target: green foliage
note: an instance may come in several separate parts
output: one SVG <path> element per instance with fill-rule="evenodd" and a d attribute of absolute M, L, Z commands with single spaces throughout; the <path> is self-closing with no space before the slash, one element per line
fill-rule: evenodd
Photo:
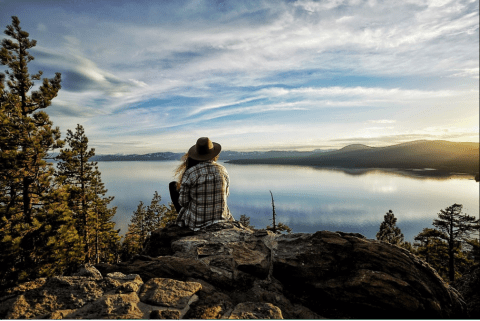
<path fill-rule="evenodd" d="M 52 180 L 54 167 L 45 161 L 50 151 L 62 146 L 59 129 L 54 127 L 46 113 L 40 110 L 49 106 L 61 87 L 61 78 L 59 73 L 52 79 L 45 79 L 35 92 L 30 90 L 35 86 L 34 80 L 39 80 L 43 72 L 30 76 L 27 64 L 34 59 L 27 51 L 36 45 L 36 41 L 28 38 L 29 34 L 21 29 L 19 19 L 12 16 L 12 25 L 7 26 L 5 33 L 9 38 L 2 39 L 0 51 L 0 63 L 8 68 L 4 74 L 0 74 L 0 243 L 2 250 L 0 262 L 0 284 L 4 285 L 27 278 L 32 274 L 42 275 L 49 271 L 49 263 L 59 255 L 59 250 L 54 248 L 51 237 L 63 238 L 68 234 L 68 230 L 53 222 L 63 222 L 68 225 L 67 213 L 63 213 L 65 199 L 63 198 L 65 191 L 56 192 Z M 57 267 L 62 267 L 61 262 Z M 65 240 L 71 240 L 74 236 Z"/>
<path fill-rule="evenodd" d="M 266 228 L 266 229 L 274 232 L 278 234 L 285 232 L 289 234 L 291 233 L 292 229 L 287 225 L 281 222 L 280 221 L 277 225 L 276 223 L 275 231 L 272 226 L 268 225 Z"/>
<path fill-rule="evenodd" d="M 59 175 L 55 176 L 55 167 L 46 161 L 52 151 L 64 146 L 58 127 L 54 128 L 47 114 L 42 110 L 49 106 L 60 90 L 61 75 L 57 73 L 53 79 L 44 79 L 36 91 L 32 91 L 35 79 L 40 81 L 41 71 L 34 75 L 29 74 L 28 63 L 35 59 L 27 51 L 36 45 L 36 40 L 29 40 L 29 34 L 21 29 L 19 19 L 12 16 L 12 25 L 7 26 L 5 33 L 9 38 L 1 40 L 0 61 L 7 69 L 4 74 L 0 73 L 0 245 L 2 252 L 0 259 L 0 286 L 5 287 L 37 277 L 60 274 L 69 267 L 85 261 L 95 248 L 96 259 L 111 260 L 112 248 L 118 248 L 119 239 L 118 232 L 113 230 L 112 218 L 116 211 L 107 207 L 112 198 L 105 197 L 106 190 L 101 181 L 98 168 L 90 166 L 88 160 L 94 153 L 86 148 L 87 140 L 80 125 L 74 135 L 70 130 L 67 139 L 70 148 L 61 151 Z M 82 164 L 79 155 L 83 155 L 86 164 Z"/>
<path fill-rule="evenodd" d="M 173 204 L 171 203 L 167 205 L 161 204 L 160 205 L 161 197 L 156 190 L 149 206 L 145 206 L 142 200 L 134 212 L 121 246 L 121 257 L 122 261 L 127 261 L 135 255 L 141 253 L 144 247 L 145 242 L 152 231 L 163 228 L 169 224 L 175 222 L 177 214 Z"/>
<path fill-rule="evenodd" d="M 439 219 L 434 220 L 433 225 L 439 228 L 425 228 L 415 237 L 417 252 L 418 255 L 435 268 L 445 281 L 452 281 L 461 276 L 473 265 L 475 257 L 475 245 L 479 242 L 468 238 L 476 228 L 477 223 L 474 218 L 461 214 L 462 205 L 455 204 L 438 213 Z"/>
<path fill-rule="evenodd" d="M 243 213 L 240 217 L 239 222 L 245 227 L 250 229 L 254 229 L 255 227 L 250 224 L 250 217 L 249 217 Z"/>
<path fill-rule="evenodd" d="M 89 205 L 89 210 L 88 215 L 90 224 L 87 225 L 87 229 L 89 230 L 88 247 L 92 253 L 87 257 L 94 258 L 92 261 L 96 263 L 103 262 L 117 262 L 119 254 L 120 242 L 119 230 L 114 230 L 115 224 L 112 220 L 116 212 L 116 207 L 111 208 L 107 207 L 114 197 L 106 197 L 107 190 L 101 180 L 99 169 L 95 166 L 94 175 L 90 183 L 91 194 L 93 199 Z"/>
<path fill-rule="evenodd" d="M 443 241 L 443 236 L 441 232 L 435 229 L 429 228 L 425 228 L 413 239 L 418 243 L 414 243 L 416 250 L 417 255 L 424 259 L 428 263 L 438 272 L 440 276 L 446 280 L 448 276 L 448 247 L 445 241 Z"/>
<path fill-rule="evenodd" d="M 51 276 L 61 274 L 64 270 L 70 266 L 82 263 L 83 255 L 80 236 L 75 227 L 75 222 L 68 207 L 67 199 L 69 195 L 65 187 L 61 186 L 52 191 L 48 196 L 48 200 L 37 216 L 38 220 L 38 225 L 34 233 L 29 234 L 22 240 L 24 241 L 31 237 L 35 238 L 34 265 L 24 269 L 31 278 L 43 276 Z"/>
<path fill-rule="evenodd" d="M 404 242 L 399 245 L 399 246 L 405 249 L 414 254 L 416 254 L 416 251 L 412 243 L 408 242 Z"/>
<path fill-rule="evenodd" d="M 475 239 L 470 239 L 472 240 L 467 240 L 467 243 L 470 248 L 469 255 L 469 259 L 473 260 L 476 264 L 479 264 L 480 262 L 480 245 L 479 240 Z"/>
<path fill-rule="evenodd" d="M 402 234 L 401 231 L 396 225 L 397 218 L 395 218 L 391 209 L 384 216 L 384 221 L 381 223 L 379 231 L 376 235 L 377 240 L 383 241 L 392 244 L 397 245 L 401 245 L 404 240 L 403 232 Z"/>
<path fill-rule="evenodd" d="M 456 268 L 459 264 L 455 264 L 456 254 L 464 243 L 466 242 L 477 228 L 478 222 L 474 217 L 466 214 L 462 214 L 462 210 L 463 206 L 460 204 L 454 204 L 438 212 L 438 219 L 433 220 L 433 225 L 440 231 L 439 238 L 443 239 L 448 244 L 448 253 L 449 259 L 448 264 L 449 276 L 449 280 L 453 282 L 456 276 Z"/>
<path fill-rule="evenodd" d="M 76 222 L 75 226 L 82 238 L 84 250 L 85 262 L 97 263 L 101 260 L 109 261 L 113 259 L 111 255 L 106 253 L 116 251 L 120 238 L 114 228 L 115 223 L 111 221 L 116 212 L 116 208 L 108 208 L 108 204 L 114 199 L 106 196 L 107 191 L 101 179 L 101 175 L 96 162 L 91 162 L 90 158 L 95 155 L 95 149 L 88 149 L 88 139 L 85 134 L 83 126 L 78 124 L 75 131 L 68 130 L 66 139 L 67 147 L 62 149 L 57 157 L 58 162 L 57 180 L 68 188 L 70 195 L 68 199 L 69 207 Z"/>

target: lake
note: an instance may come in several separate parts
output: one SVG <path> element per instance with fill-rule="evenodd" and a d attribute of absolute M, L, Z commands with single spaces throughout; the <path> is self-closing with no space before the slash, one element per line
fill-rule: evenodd
<path fill-rule="evenodd" d="M 243 213 L 249 216 L 251 224 L 258 228 L 264 228 L 271 223 L 272 208 L 270 190 L 273 194 L 278 222 L 283 222 L 292 228 L 294 232 L 312 232 L 323 230 L 361 233 L 368 238 L 374 239 L 386 212 L 392 210 L 397 219 L 397 224 L 409 242 L 425 227 L 432 227 L 432 221 L 436 218 L 439 211 L 455 203 L 463 204 L 463 212 L 479 218 L 479 183 L 468 176 L 440 177 L 411 177 L 392 171 L 375 171 L 346 173 L 345 171 L 298 166 L 262 165 L 238 165 L 219 162 L 227 168 L 231 182 L 228 204 L 234 218 L 238 220 Z M 122 235 L 126 232 L 133 212 L 141 200 L 148 206 L 156 190 L 161 195 L 163 203 L 170 202 L 168 183 L 174 179 L 173 172 L 179 161 L 150 162 L 140 161 L 136 162 L 99 162 L 98 165 L 109 196 L 116 196 L 111 206 L 118 206 L 114 220 Z"/>

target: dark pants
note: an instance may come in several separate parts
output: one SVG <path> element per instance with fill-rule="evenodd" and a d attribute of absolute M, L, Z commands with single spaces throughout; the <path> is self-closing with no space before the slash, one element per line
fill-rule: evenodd
<path fill-rule="evenodd" d="M 181 207 L 179 203 L 178 202 L 179 197 L 179 193 L 177 189 L 177 182 L 173 181 L 169 183 L 169 189 L 172 202 L 178 214 L 180 211 Z"/>

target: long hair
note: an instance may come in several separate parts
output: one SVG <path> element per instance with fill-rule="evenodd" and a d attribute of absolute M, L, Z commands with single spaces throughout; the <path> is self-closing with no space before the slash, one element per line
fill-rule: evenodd
<path fill-rule="evenodd" d="M 180 189 L 181 182 L 183 178 L 185 172 L 190 168 L 204 161 L 201 161 L 190 158 L 187 151 L 182 157 L 181 160 L 181 164 L 176 168 L 174 173 L 174 177 L 177 177 L 177 190 Z M 212 159 L 213 161 L 217 161 L 219 156 L 219 154 Z"/>

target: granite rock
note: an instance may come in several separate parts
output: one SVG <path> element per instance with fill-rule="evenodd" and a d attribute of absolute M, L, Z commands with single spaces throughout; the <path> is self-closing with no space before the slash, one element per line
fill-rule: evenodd
<path fill-rule="evenodd" d="M 375 319 L 466 318 L 467 306 L 461 294 L 442 280 L 431 266 L 406 250 L 389 244 L 367 239 L 361 235 L 338 232 L 297 233 L 286 235 L 276 235 L 268 231 L 246 229 L 235 223 L 217 224 L 198 232 L 193 232 L 172 228 L 155 233 L 147 245 L 150 252 L 138 256 L 128 263 L 85 265 L 70 276 L 59 276 L 31 281 L 6 290 L 0 298 L 0 318 L 47 319 L 75 318 L 102 319 L 129 319 L 168 318 L 173 319 L 284 318 L 291 319 L 358 318 Z M 462 293 L 473 297 L 478 276 L 477 272 L 470 279 L 460 280 Z"/>
<path fill-rule="evenodd" d="M 176 280 L 161 278 L 152 278 L 143 286 L 139 294 L 140 298 L 143 302 L 159 306 L 172 307 L 172 308 L 183 309 L 189 304 L 194 294 L 202 288 L 201 284 L 196 282 L 185 282 Z"/>
<path fill-rule="evenodd" d="M 311 234 L 296 234 L 277 236 L 277 246 L 274 252 L 273 276 L 281 282 L 291 296 L 320 315 L 333 318 L 416 318 L 461 318 L 466 316 L 465 304 L 457 291 L 444 282 L 432 267 L 405 249 L 386 243 L 362 238 L 344 233 L 324 231 Z"/>
<path fill-rule="evenodd" d="M 279 308 L 270 303 L 250 302 L 245 302 L 237 305 L 232 312 L 229 319 L 283 319 L 281 311 Z"/>

